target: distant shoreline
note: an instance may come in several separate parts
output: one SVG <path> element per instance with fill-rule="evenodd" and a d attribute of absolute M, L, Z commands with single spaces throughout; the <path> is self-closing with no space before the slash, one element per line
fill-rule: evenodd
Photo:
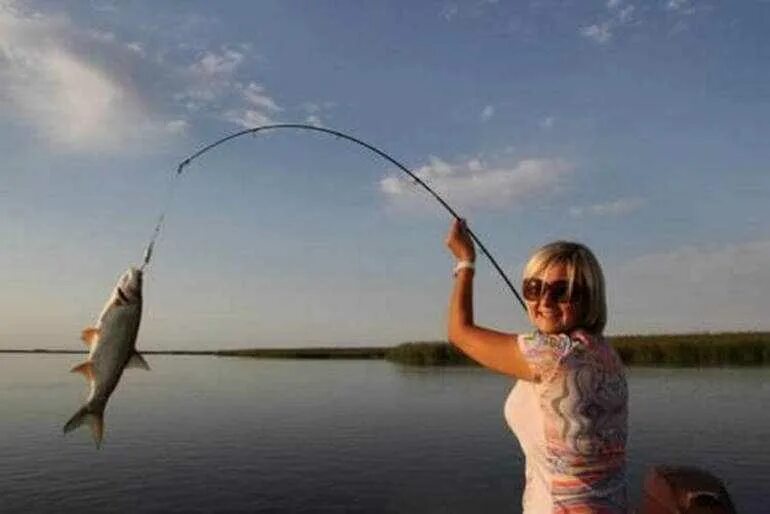
<path fill-rule="evenodd" d="M 627 366 L 706 367 L 733 366 L 770 366 L 770 332 L 726 332 L 718 333 L 607 336 Z M 173 355 L 284 359 L 351 360 L 385 360 L 403 364 L 421 366 L 438 366 L 477 365 L 453 346 L 443 341 L 433 342 L 411 342 L 389 347 L 358 347 L 260 348 L 221 350 L 146 350 L 141 353 L 149 355 Z M 0 354 L 86 354 L 86 350 L 48 349 L 0 349 Z"/>

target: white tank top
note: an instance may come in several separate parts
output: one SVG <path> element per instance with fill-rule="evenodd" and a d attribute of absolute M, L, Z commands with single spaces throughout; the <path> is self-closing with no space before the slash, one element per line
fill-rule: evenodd
<path fill-rule="evenodd" d="M 542 411 L 538 404 L 538 398 L 533 383 L 520 380 L 514 386 L 505 403 L 504 408 L 505 419 L 519 441 L 525 456 L 525 488 L 522 500 L 522 506 L 524 514 L 552 513 L 552 503 L 549 485 L 550 481 L 546 458 L 543 450 L 545 446 L 545 435 Z"/>

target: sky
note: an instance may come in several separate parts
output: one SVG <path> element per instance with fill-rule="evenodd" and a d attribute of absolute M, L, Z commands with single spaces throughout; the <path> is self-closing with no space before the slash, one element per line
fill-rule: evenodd
<path fill-rule="evenodd" d="M 343 131 L 383 149 L 418 174 L 463 215 L 516 285 L 527 258 L 538 246 L 557 239 L 579 240 L 594 250 L 605 271 L 609 306 L 608 334 L 769 329 L 770 275 L 770 150 L 766 143 L 770 111 L 770 1 L 625 0 L 248 2 L 0 1 L 0 348 L 80 348 L 79 330 L 92 324 L 121 272 L 139 263 L 159 213 L 167 208 L 166 222 L 144 282 L 145 307 L 138 347 L 148 349 L 387 345 L 416 340 L 444 340 L 452 261 L 443 243 L 451 219 L 442 207 L 385 160 L 350 143 L 318 133 L 277 131 L 231 141 L 197 160 L 175 181 L 176 166 L 195 150 L 229 133 L 267 123 L 304 123 Z M 477 323 L 503 330 L 530 331 L 525 315 L 492 267 L 479 256 L 475 291 Z"/>

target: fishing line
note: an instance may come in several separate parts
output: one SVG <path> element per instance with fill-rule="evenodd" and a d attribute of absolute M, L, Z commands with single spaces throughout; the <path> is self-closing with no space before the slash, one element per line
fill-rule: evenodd
<path fill-rule="evenodd" d="M 414 183 L 421 186 L 457 220 L 462 219 L 451 206 L 421 179 L 392 157 L 374 146 L 354 137 L 336 130 L 305 124 L 269 124 L 255 127 L 230 134 L 204 147 L 185 159 L 178 165 L 175 178 L 179 177 L 191 162 L 216 147 L 236 138 L 249 134 L 254 135 L 258 132 L 279 129 L 292 129 L 313 131 L 332 135 L 357 144 L 375 153 L 396 166 L 410 177 Z M 502 278 L 521 306 L 526 311 L 526 305 L 505 273 L 480 239 L 466 226 L 466 230 L 481 251 L 485 255 Z M 143 268 L 148 264 L 151 258 L 153 247 L 163 224 L 165 216 L 165 209 L 159 218 L 146 251 Z M 176 180 L 172 180 L 170 192 L 172 193 Z"/>
<path fill-rule="evenodd" d="M 179 174 L 177 173 L 172 176 L 170 181 L 167 186 L 164 202 L 162 203 L 163 209 L 159 215 L 144 253 L 142 265 L 138 268 L 142 271 L 149 265 L 153 254 L 155 244 L 160 234 L 162 227 L 165 222 L 166 213 L 170 206 L 179 178 Z"/>

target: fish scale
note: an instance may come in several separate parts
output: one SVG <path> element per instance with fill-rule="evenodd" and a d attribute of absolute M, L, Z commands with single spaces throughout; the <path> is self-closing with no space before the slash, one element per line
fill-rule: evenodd
<path fill-rule="evenodd" d="M 90 427 L 95 444 L 100 448 L 104 432 L 104 413 L 108 400 L 116 388 L 125 369 L 134 367 L 148 370 L 150 369 L 143 357 L 137 352 L 135 346 L 142 314 L 142 270 L 131 267 L 122 275 L 113 289 L 98 319 L 95 327 L 89 327 L 83 330 L 81 338 L 90 349 L 87 360 L 73 368 L 71 372 L 82 373 L 89 383 L 90 389 L 87 400 L 65 425 L 63 429 L 66 434 L 87 423 Z"/>

